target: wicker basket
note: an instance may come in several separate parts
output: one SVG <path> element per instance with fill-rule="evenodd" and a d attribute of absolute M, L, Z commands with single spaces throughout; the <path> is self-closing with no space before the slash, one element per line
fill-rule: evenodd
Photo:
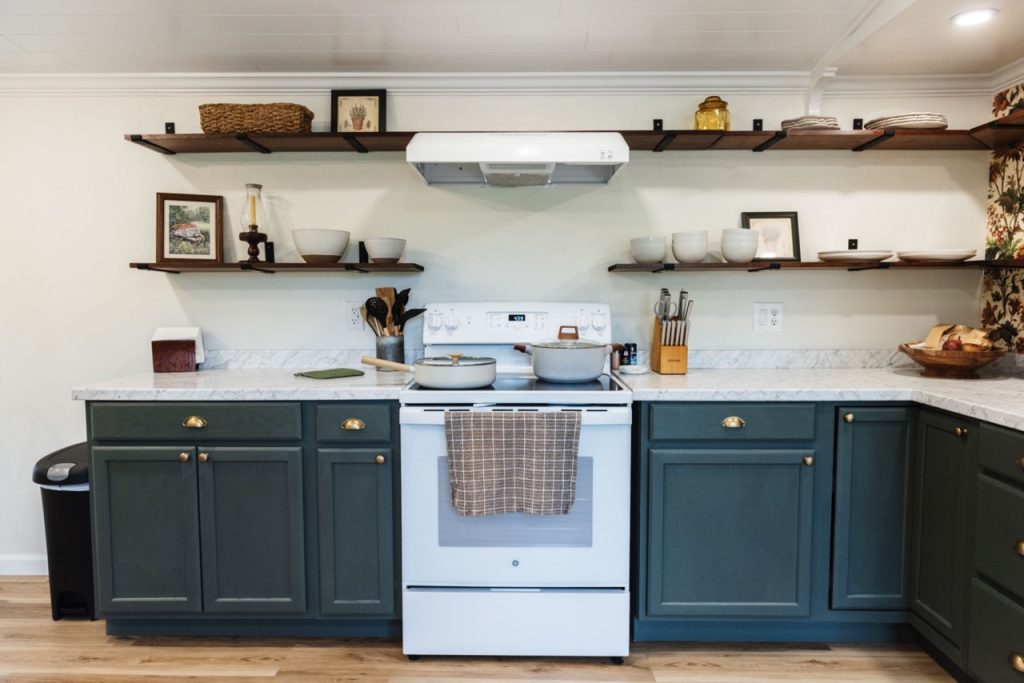
<path fill-rule="evenodd" d="M 314 114 L 306 106 L 289 103 L 271 103 L 269 104 L 204 104 L 199 106 L 201 127 L 204 133 L 233 133 L 240 132 L 307 133 L 311 131 L 311 124 Z"/>

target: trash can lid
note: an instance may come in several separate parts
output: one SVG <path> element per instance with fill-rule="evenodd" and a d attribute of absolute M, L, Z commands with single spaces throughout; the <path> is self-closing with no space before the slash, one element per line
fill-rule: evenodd
<path fill-rule="evenodd" d="M 33 483 L 48 485 L 64 485 L 87 484 L 89 480 L 89 460 L 90 452 L 87 442 L 81 442 L 50 453 L 39 460 L 33 468 Z"/>

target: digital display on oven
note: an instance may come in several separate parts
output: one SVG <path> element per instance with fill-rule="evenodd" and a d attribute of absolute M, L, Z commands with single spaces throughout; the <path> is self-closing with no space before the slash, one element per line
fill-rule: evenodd
<path fill-rule="evenodd" d="M 508 322 L 526 322 L 526 314 L 508 314 Z"/>

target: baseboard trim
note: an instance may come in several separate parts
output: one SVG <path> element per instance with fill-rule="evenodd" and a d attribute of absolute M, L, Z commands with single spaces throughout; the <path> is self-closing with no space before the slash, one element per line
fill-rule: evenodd
<path fill-rule="evenodd" d="M 8 554 L 0 554 L 0 575 L 48 575 L 47 559 L 46 555 L 30 555 Z"/>

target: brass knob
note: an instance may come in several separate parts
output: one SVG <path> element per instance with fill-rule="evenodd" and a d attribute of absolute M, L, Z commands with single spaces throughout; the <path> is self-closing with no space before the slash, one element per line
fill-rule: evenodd
<path fill-rule="evenodd" d="M 803 464 L 808 467 L 813 465 L 814 463 L 814 457 L 812 456 L 805 456 L 803 459 Z"/>
<path fill-rule="evenodd" d="M 378 454 L 375 458 L 375 462 L 378 464 L 383 464 L 387 461 L 384 455 Z"/>
<path fill-rule="evenodd" d="M 208 461 L 209 457 L 208 453 L 202 452 L 201 451 L 198 455 L 198 461 L 202 463 L 204 463 Z"/>
<path fill-rule="evenodd" d="M 721 423 L 722 428 L 733 429 L 743 428 L 746 424 L 745 420 L 737 416 L 730 416 L 723 419 Z"/>
<path fill-rule="evenodd" d="M 365 429 L 365 422 L 357 418 L 348 418 L 341 423 L 342 430 L 351 431 L 357 431 Z"/>
<path fill-rule="evenodd" d="M 1010 655 L 1009 661 L 1010 665 L 1015 671 L 1019 672 L 1024 673 L 1024 657 L 1018 654 L 1014 653 Z"/>
<path fill-rule="evenodd" d="M 1014 547 L 1017 554 L 1024 557 L 1024 540 L 1016 542 Z"/>
<path fill-rule="evenodd" d="M 966 438 L 968 435 L 968 429 L 961 427 L 954 427 L 954 436 L 961 438 Z"/>
<path fill-rule="evenodd" d="M 193 416 L 186 417 L 182 423 L 183 427 L 191 429 L 201 429 L 206 427 L 208 423 L 207 420 L 199 416 Z"/>
<path fill-rule="evenodd" d="M 178 457 L 179 461 L 183 463 L 187 463 L 190 457 L 189 453 L 187 452 L 181 452 Z"/>
<path fill-rule="evenodd" d="M 846 413 L 843 418 L 846 423 L 853 423 L 855 420 L 855 415 L 852 413 Z"/>

